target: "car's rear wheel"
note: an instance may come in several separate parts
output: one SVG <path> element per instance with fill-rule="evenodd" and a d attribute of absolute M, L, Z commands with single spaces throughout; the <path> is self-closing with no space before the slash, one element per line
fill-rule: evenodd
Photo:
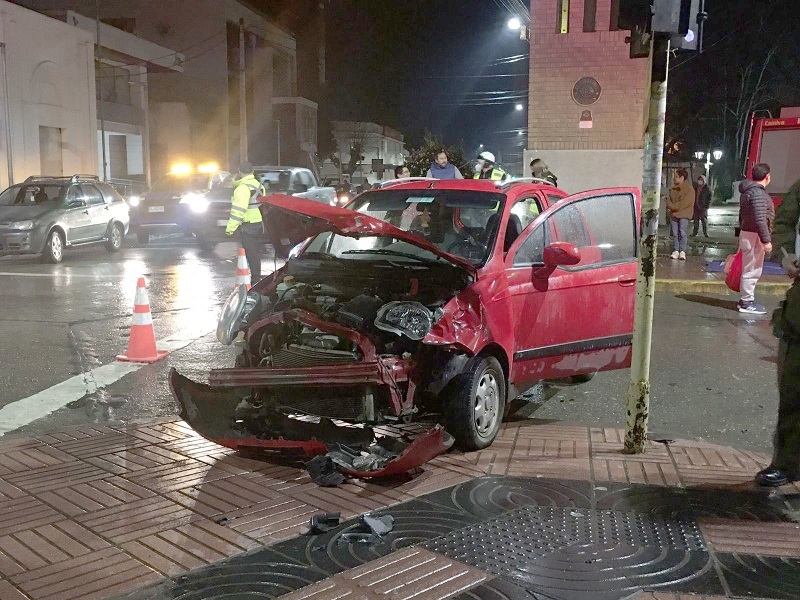
<path fill-rule="evenodd" d="M 63 260 L 64 242 L 63 238 L 60 232 L 56 230 L 52 230 L 48 235 L 42 255 L 42 261 L 46 263 L 55 264 L 59 263 Z"/>
<path fill-rule="evenodd" d="M 145 245 L 149 243 L 150 239 L 150 234 L 147 232 L 138 232 L 137 235 L 137 242 L 140 244 Z"/>
<path fill-rule="evenodd" d="M 124 231 L 122 225 L 118 223 L 114 223 L 111 227 L 105 246 L 109 252 L 118 252 L 122 247 L 124 236 Z"/>
<path fill-rule="evenodd" d="M 475 357 L 468 363 L 463 373 L 456 377 L 450 384 L 445 406 L 445 416 L 448 430 L 454 437 L 458 446 L 465 450 L 477 450 L 490 446 L 499 431 L 505 409 L 506 393 L 505 375 L 499 362 L 493 356 Z"/>

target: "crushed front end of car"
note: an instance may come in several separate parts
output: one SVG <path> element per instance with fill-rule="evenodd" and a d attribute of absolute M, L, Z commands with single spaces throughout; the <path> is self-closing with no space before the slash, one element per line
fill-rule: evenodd
<path fill-rule="evenodd" d="M 354 260 L 341 260 L 327 253 L 307 248 L 248 292 L 244 284 L 234 291 L 222 308 L 217 333 L 218 340 L 239 350 L 234 367 L 211 370 L 207 384 L 193 382 L 173 370 L 168 379 L 184 420 L 203 436 L 226 447 L 291 451 L 310 457 L 339 449 L 367 451 L 381 435 L 375 428 L 405 424 L 430 416 L 415 432 L 426 431 L 391 459 L 360 475 L 375 476 L 415 467 L 450 447 L 454 440 L 437 425 L 438 392 L 457 372 L 452 365 L 456 351 L 440 343 L 423 344 L 445 313 L 445 307 L 474 281 L 474 271 L 440 256 L 408 253 L 409 243 L 397 240 L 390 235 L 411 237 L 387 224 L 333 206 L 333 210 L 342 212 L 355 233 L 367 231 L 367 259 L 357 249 Z M 327 230 L 343 236 L 344 224 Z M 382 245 L 392 241 L 405 252 Z M 316 226 L 311 236 L 326 228 Z M 287 248 L 297 240 L 284 240 Z"/>

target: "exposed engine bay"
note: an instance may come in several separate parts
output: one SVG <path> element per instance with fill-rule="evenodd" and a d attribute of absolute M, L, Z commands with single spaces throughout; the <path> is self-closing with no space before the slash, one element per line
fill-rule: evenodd
<path fill-rule="evenodd" d="M 421 359 L 435 351 L 420 344 L 443 313 L 443 306 L 471 281 L 463 270 L 448 264 L 421 265 L 410 261 L 403 264 L 365 261 L 357 268 L 308 259 L 290 261 L 286 267 L 248 293 L 242 287 L 233 293 L 223 309 L 217 334 L 220 342 L 230 345 L 242 331 L 245 339 L 235 343 L 243 349 L 236 359 L 236 367 L 250 372 L 250 393 L 236 408 L 236 425 L 245 435 L 274 436 L 273 414 L 332 419 L 372 425 L 390 422 L 406 422 L 423 409 L 416 392 L 424 390 L 432 377 L 433 361 Z M 225 385 L 211 373 L 211 385 Z"/>

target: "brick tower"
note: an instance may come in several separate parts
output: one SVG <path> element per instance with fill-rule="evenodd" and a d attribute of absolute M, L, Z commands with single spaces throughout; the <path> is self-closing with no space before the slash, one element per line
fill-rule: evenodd
<path fill-rule="evenodd" d="M 629 59 L 629 45 L 624 41 L 629 32 L 616 29 L 620 0 L 531 0 L 529 103 L 528 120 L 528 147 L 525 153 L 525 173 L 529 175 L 528 164 L 533 157 L 543 158 L 559 179 L 559 186 L 572 193 L 593 188 L 625 185 L 641 187 L 645 103 L 648 84 L 648 59 Z"/>

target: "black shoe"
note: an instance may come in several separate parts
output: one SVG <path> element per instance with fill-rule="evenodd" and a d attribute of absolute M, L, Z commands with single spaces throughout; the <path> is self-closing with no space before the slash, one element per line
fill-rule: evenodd
<path fill-rule="evenodd" d="M 784 471 L 773 467 L 768 467 L 757 474 L 754 480 L 757 485 L 767 487 L 776 487 L 785 485 L 789 483 L 790 479 Z"/>

